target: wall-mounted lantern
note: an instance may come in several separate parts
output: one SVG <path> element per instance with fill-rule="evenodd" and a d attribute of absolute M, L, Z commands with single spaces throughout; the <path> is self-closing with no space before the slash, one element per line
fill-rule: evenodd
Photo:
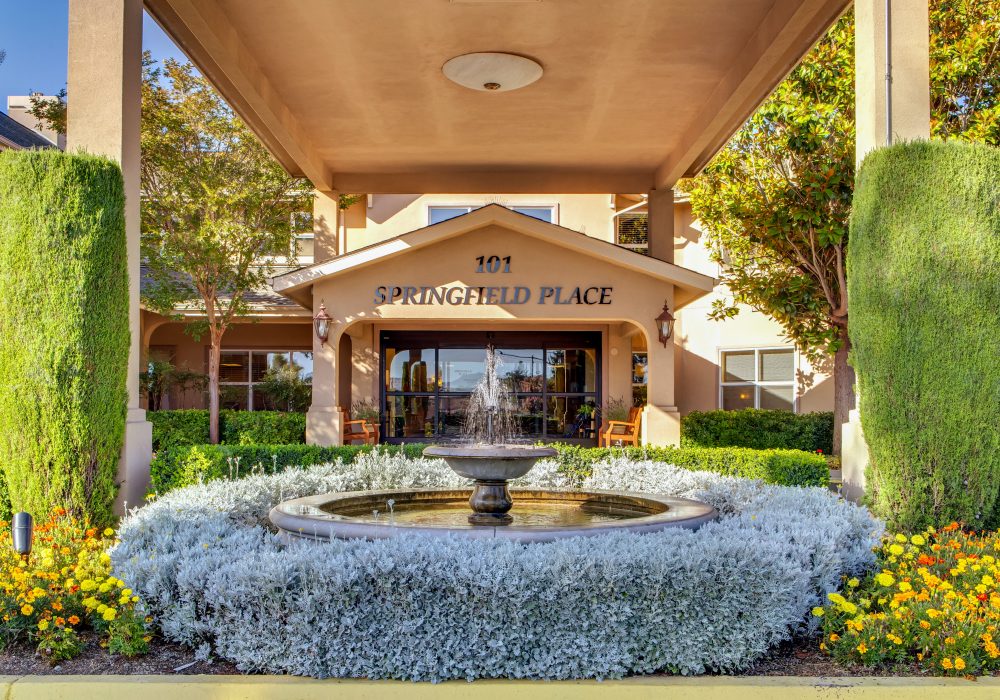
<path fill-rule="evenodd" d="M 332 318 L 326 311 L 325 303 L 321 303 L 319 311 L 313 319 L 316 336 L 320 340 L 321 345 L 325 345 L 329 337 L 330 329 Z"/>
<path fill-rule="evenodd" d="M 23 558 L 27 559 L 30 555 L 32 549 L 33 531 L 33 521 L 31 515 L 26 512 L 19 512 L 13 515 L 11 526 L 12 528 L 12 540 L 14 551 Z"/>
<path fill-rule="evenodd" d="M 659 340 L 665 348 L 672 335 L 675 320 L 669 309 L 668 303 L 665 301 L 662 312 L 655 318 L 655 321 L 659 336 Z"/>

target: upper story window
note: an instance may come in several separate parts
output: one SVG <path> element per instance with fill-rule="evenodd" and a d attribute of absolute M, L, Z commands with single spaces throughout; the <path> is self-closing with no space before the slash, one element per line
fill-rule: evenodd
<path fill-rule="evenodd" d="M 480 207 L 476 205 L 461 205 L 457 206 L 428 206 L 428 225 L 433 225 L 468 213 Z M 512 210 L 538 219 L 550 223 L 556 223 L 555 206 L 524 206 L 516 205 L 507 207 Z"/>
<path fill-rule="evenodd" d="M 725 410 L 736 410 L 748 408 L 771 409 L 795 411 L 795 350 L 790 348 L 758 348 L 742 350 L 725 350 L 720 352 L 720 407 Z"/>
<path fill-rule="evenodd" d="M 628 212 L 618 215 L 615 219 L 615 243 L 620 246 L 648 255 L 648 214 L 644 212 Z"/>

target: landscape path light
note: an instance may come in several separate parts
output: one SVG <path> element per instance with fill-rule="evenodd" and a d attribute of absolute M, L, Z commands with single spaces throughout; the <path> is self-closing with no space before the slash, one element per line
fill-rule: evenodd
<path fill-rule="evenodd" d="M 659 340 L 665 348 L 668 342 L 672 336 L 675 319 L 670 311 L 668 303 L 665 301 L 662 312 L 654 319 L 659 335 Z"/>

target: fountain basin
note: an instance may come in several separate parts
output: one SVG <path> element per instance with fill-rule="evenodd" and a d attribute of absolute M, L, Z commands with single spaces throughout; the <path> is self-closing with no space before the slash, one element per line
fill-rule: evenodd
<path fill-rule="evenodd" d="M 521 477 L 528 473 L 539 459 L 554 457 L 558 454 L 555 448 L 523 445 L 463 445 L 459 446 L 431 446 L 424 449 L 423 456 L 443 459 L 454 472 L 466 478 L 483 481 L 508 481 Z"/>
<path fill-rule="evenodd" d="M 577 492 L 529 489 L 514 489 L 513 525 L 469 525 L 468 520 L 470 489 L 426 489 L 324 494 L 289 500 L 273 508 L 268 516 L 285 540 L 382 539 L 415 534 L 434 537 L 501 538 L 527 543 L 552 541 L 569 537 L 594 536 L 615 532 L 649 533 L 675 527 L 695 529 L 717 517 L 715 509 L 701 502 L 669 496 L 605 491 Z"/>

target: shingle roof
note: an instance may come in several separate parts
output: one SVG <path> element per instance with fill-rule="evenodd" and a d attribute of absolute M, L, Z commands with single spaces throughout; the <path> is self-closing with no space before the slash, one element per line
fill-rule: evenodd
<path fill-rule="evenodd" d="M 244 294 L 244 299 L 251 309 L 273 308 L 286 308 L 290 310 L 302 310 L 301 306 L 293 300 L 281 295 L 269 288 L 257 289 Z M 151 282 L 147 266 L 142 264 L 141 271 L 141 288 L 144 292 Z M 219 296 L 221 301 L 228 301 L 229 295 L 221 292 Z M 177 310 L 185 309 L 187 305 L 182 304 Z M 288 270 L 279 267 L 279 273 Z"/>
<path fill-rule="evenodd" d="M 0 139 L 21 149 L 40 148 L 55 148 L 55 145 L 39 133 L 21 124 L 4 113 L 0 112 Z"/>

